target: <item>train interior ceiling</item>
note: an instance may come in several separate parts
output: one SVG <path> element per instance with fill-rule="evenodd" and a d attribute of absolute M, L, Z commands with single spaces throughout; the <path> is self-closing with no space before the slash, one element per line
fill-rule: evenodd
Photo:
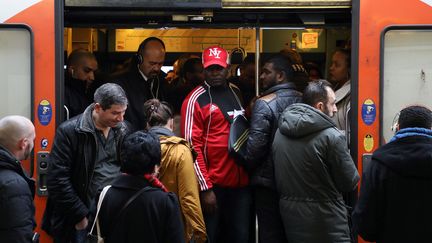
<path fill-rule="evenodd" d="M 190 9 L 184 8 L 175 10 L 151 8 L 150 10 L 143 8 L 131 8 L 115 9 L 96 7 L 75 7 L 70 4 L 65 6 L 64 19 L 64 40 L 65 60 L 72 50 L 79 48 L 86 49 L 94 53 L 98 60 L 100 73 L 107 74 L 114 72 L 120 68 L 122 64 L 136 52 L 138 46 L 142 40 L 150 36 L 157 36 L 165 42 L 167 52 L 164 67 L 165 72 L 171 69 L 173 64 L 181 55 L 190 53 L 200 55 L 202 50 L 211 45 L 219 45 L 231 51 L 240 47 L 244 51 L 243 56 L 255 56 L 258 37 L 260 61 L 285 48 L 294 49 L 299 52 L 305 62 L 312 62 L 318 65 L 324 78 L 326 77 L 332 51 L 338 48 L 343 48 L 350 45 L 351 27 L 351 17 L 350 8 L 341 7 L 329 8 L 323 8 L 251 9 Z M 233 65 L 238 64 L 240 60 L 234 59 Z"/>

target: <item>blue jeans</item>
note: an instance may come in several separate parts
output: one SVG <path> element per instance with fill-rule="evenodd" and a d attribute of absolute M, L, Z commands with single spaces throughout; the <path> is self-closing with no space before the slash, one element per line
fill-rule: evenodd
<path fill-rule="evenodd" d="M 204 214 L 204 218 L 208 236 L 208 243 L 247 243 L 249 240 L 249 234 L 251 215 L 250 213 L 252 201 L 252 197 L 250 189 L 248 187 L 240 188 L 230 188 L 212 187 L 216 197 L 218 208 L 216 214 Z"/>
<path fill-rule="evenodd" d="M 75 243 L 86 243 L 87 241 L 87 236 L 88 232 L 85 228 L 84 230 L 76 230 L 75 233 L 74 238 L 72 242 Z"/>

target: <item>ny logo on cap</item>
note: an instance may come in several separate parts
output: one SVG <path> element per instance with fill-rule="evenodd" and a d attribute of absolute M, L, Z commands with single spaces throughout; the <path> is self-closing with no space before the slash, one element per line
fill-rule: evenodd
<path fill-rule="evenodd" d="M 220 54 L 221 52 L 218 48 L 214 47 L 216 48 L 209 49 L 210 53 L 209 56 L 213 56 L 218 59 L 220 59 Z"/>

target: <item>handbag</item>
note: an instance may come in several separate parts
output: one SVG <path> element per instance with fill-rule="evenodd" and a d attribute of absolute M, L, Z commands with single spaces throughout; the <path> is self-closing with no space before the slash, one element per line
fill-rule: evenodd
<path fill-rule="evenodd" d="M 97 210 L 96 214 L 95 219 L 92 226 L 90 231 L 87 237 L 88 242 L 91 243 L 104 243 L 104 240 L 102 236 L 101 236 L 99 223 L 98 216 L 103 200 L 106 194 L 106 193 L 111 186 L 112 185 L 107 185 L 109 186 L 104 187 L 100 195 L 97 206 Z M 96 224 L 97 230 L 97 235 L 94 235 L 94 232 L 93 232 L 95 224 Z"/>
<path fill-rule="evenodd" d="M 229 153 L 234 156 L 237 160 L 236 161 L 241 163 L 245 161 L 247 150 L 247 142 L 249 134 L 249 123 L 247 119 L 244 115 L 237 115 L 233 120 L 230 127 L 228 146 Z"/>
<path fill-rule="evenodd" d="M 245 164 L 245 160 L 247 151 L 247 143 L 249 132 L 249 122 L 243 114 L 239 114 L 233 118 L 231 122 L 229 119 L 230 123 L 230 129 L 228 143 L 228 150 L 230 154 L 235 158 L 236 163 L 243 165 Z M 230 86 L 231 91 L 233 94 L 240 108 L 244 111 L 240 101 L 237 95 L 234 91 Z"/>

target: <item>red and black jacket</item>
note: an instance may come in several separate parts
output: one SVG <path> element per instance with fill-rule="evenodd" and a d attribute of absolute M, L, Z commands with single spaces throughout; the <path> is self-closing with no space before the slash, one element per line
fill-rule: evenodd
<path fill-rule="evenodd" d="M 243 114 L 244 112 L 237 98 L 239 92 L 238 88 L 231 84 L 221 87 L 211 87 L 205 82 L 193 90 L 186 98 L 183 103 L 181 113 L 182 118 L 181 125 L 182 136 L 191 144 L 198 153 L 198 157 L 194 164 L 201 191 L 209 190 L 215 185 L 222 187 L 227 187 L 236 188 L 248 185 L 248 176 L 246 171 L 242 167 L 235 163 L 234 158 L 229 155 L 228 148 L 228 140 L 231 120 L 238 114 Z"/>

